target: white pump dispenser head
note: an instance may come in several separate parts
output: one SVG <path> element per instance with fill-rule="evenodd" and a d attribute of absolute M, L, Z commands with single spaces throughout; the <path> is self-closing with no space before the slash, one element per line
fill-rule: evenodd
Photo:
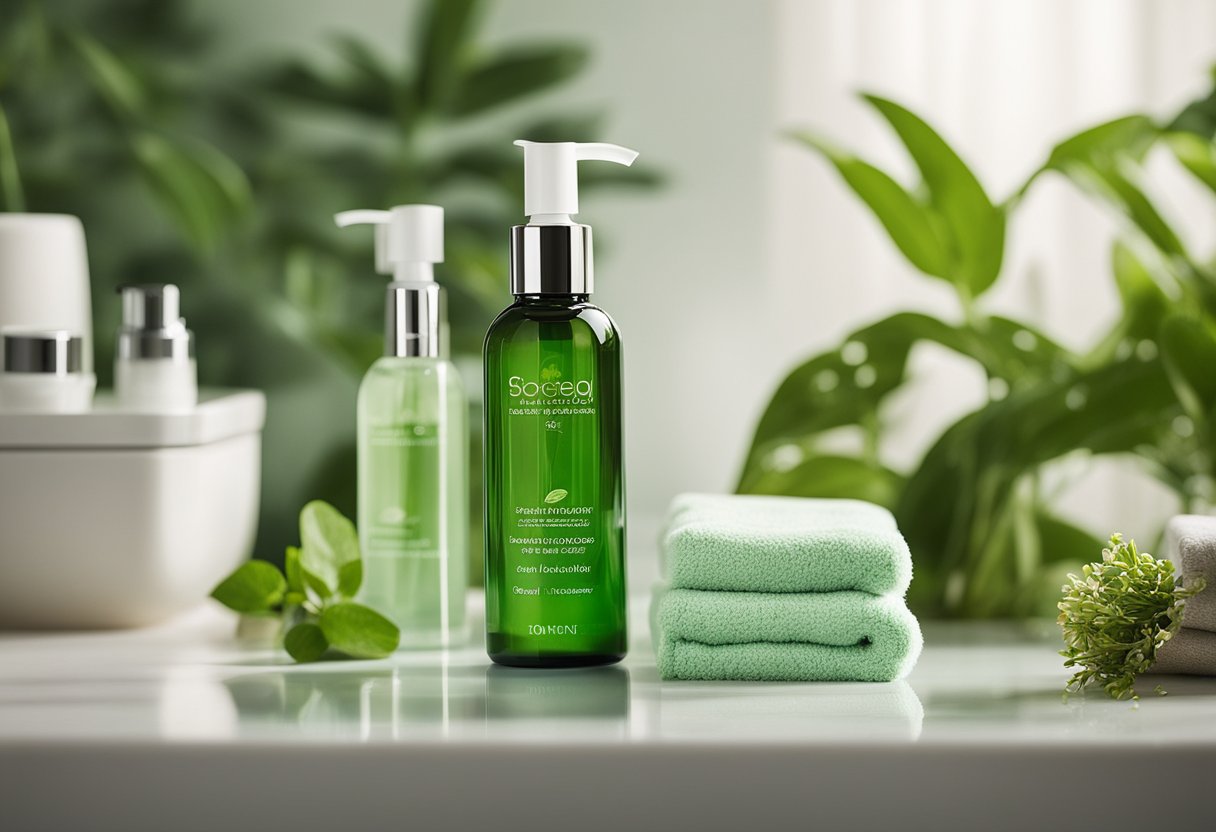
<path fill-rule="evenodd" d="M 376 269 L 379 274 L 392 274 L 395 281 L 430 281 L 434 279 L 433 264 L 444 262 L 444 211 L 440 206 L 421 204 L 395 206 L 388 210 L 352 210 L 335 214 L 335 221 L 339 228 L 357 224 L 372 224 L 376 226 L 375 243 Z"/>
<path fill-rule="evenodd" d="M 375 225 L 376 272 L 394 276 L 386 291 L 385 354 L 389 356 L 436 358 L 447 354 L 447 333 L 442 288 L 435 282 L 433 264 L 444 262 L 444 212 L 440 206 L 421 204 L 395 206 L 388 210 L 351 210 L 334 215 L 339 228 L 357 224 Z"/>
<path fill-rule="evenodd" d="M 566 142 L 544 143 L 518 140 L 513 143 L 525 150 L 525 212 L 531 225 L 573 225 L 572 215 L 579 213 L 577 163 L 586 160 L 600 160 L 630 166 L 639 154 L 635 151 L 615 144 Z"/>
<path fill-rule="evenodd" d="M 576 222 L 571 217 L 579 212 L 577 163 L 586 160 L 609 161 L 628 166 L 637 158 L 638 152 L 614 144 L 565 142 L 541 143 L 520 140 L 514 143 L 525 150 L 525 212 L 529 218 L 528 224 L 512 226 L 510 241 L 510 290 L 516 296 L 554 296 L 573 297 L 589 295 L 593 289 L 592 228 Z"/>

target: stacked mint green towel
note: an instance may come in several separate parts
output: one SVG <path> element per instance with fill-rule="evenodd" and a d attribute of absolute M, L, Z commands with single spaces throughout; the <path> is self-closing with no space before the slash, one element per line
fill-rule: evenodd
<path fill-rule="evenodd" d="M 656 591 L 651 617 L 660 674 L 664 679 L 705 679 L 839 681 L 889 681 L 906 675 L 918 657 L 922 643 L 919 626 L 902 599 L 911 579 L 911 557 L 890 513 L 878 506 L 853 500 L 686 494 L 676 498 L 671 508 L 662 546 L 665 581 Z"/>

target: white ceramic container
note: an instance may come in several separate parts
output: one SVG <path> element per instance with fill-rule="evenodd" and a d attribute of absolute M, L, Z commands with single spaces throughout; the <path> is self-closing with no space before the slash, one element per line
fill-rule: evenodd
<path fill-rule="evenodd" d="M 198 407 L 187 413 L 161 414 L 123 412 L 111 399 L 99 397 L 91 411 L 79 414 L 0 414 L 0 626 L 26 628 L 113 628 L 142 626 L 160 621 L 202 602 L 217 582 L 251 554 L 259 509 L 261 440 L 266 401 L 259 391 L 203 391 Z"/>
<path fill-rule="evenodd" d="M 79 219 L 70 215 L 22 213 L 0 213 L 0 328 L 43 329 L 64 329 L 80 334 L 84 344 L 83 371 L 93 371 L 90 283 L 84 231 Z"/>

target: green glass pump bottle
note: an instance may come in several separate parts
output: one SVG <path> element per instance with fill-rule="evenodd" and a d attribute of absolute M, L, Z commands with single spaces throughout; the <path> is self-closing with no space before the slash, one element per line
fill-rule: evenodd
<path fill-rule="evenodd" d="M 388 616 L 400 626 L 402 648 L 434 648 L 451 646 L 465 641 L 465 606 L 467 586 L 467 407 L 463 384 L 447 355 L 442 288 L 434 281 L 432 264 L 443 261 L 443 209 L 433 205 L 403 205 L 387 211 L 351 211 L 337 215 L 337 224 L 376 223 L 377 270 L 394 275 L 386 291 L 386 353 L 371 366 L 359 388 L 357 421 L 358 527 L 365 569 L 358 599 Z"/>
<path fill-rule="evenodd" d="M 511 228 L 511 289 L 516 301 L 492 323 L 485 341 L 485 527 L 487 652 L 496 663 L 527 667 L 571 667 L 613 663 L 624 657 L 627 647 L 621 349 L 620 335 L 609 315 L 589 302 L 593 279 L 591 229 L 570 219 L 578 212 L 577 161 L 595 159 L 631 165 L 636 152 L 610 144 L 515 142 L 525 149 L 525 209 L 530 223 Z"/>

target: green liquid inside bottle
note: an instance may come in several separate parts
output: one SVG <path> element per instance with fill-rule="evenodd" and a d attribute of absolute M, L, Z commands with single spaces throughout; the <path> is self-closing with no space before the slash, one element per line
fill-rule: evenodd
<path fill-rule="evenodd" d="M 382 357 L 371 367 L 360 388 L 358 406 L 358 526 L 364 562 L 364 578 L 358 599 L 393 619 L 400 627 L 402 648 L 431 648 L 459 644 L 465 640 L 465 595 L 467 588 L 467 409 L 463 387 L 454 365 L 444 359 L 421 357 Z"/>
<path fill-rule="evenodd" d="M 609 316 L 581 295 L 564 296 L 522 296 L 493 322 L 485 342 L 486 615 L 487 651 L 496 663 L 529 667 L 585 666 L 620 661 L 627 649 L 625 593 L 625 527 L 621 405 L 621 362 L 619 333 Z"/>

